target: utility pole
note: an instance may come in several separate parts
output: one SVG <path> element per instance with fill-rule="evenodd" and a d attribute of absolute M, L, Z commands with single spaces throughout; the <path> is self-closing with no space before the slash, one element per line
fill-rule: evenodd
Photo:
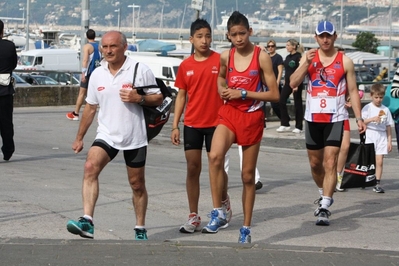
<path fill-rule="evenodd" d="M 25 38 L 26 36 L 25 50 L 28 51 L 29 49 L 29 25 L 30 9 L 30 0 L 27 0 L 26 9 L 27 14 L 26 15 L 26 33 Z"/>
<path fill-rule="evenodd" d="M 200 12 L 202 11 L 203 5 L 203 0 L 192 0 L 191 7 L 192 9 L 196 10 L 196 19 L 199 19 Z M 194 54 L 194 47 L 192 44 L 191 50 L 191 54 Z"/>
<path fill-rule="evenodd" d="M 83 47 L 86 43 L 86 33 L 89 28 L 89 8 L 90 10 L 89 4 L 89 0 L 82 0 L 82 8 L 81 27 L 81 38 L 80 57 L 81 64 L 82 66 L 82 61 L 83 55 L 82 57 Z"/>

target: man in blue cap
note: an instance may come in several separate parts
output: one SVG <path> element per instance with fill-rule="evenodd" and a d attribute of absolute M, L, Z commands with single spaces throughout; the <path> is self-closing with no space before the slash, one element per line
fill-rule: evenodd
<path fill-rule="evenodd" d="M 337 179 L 337 160 L 342 140 L 344 120 L 349 118 L 348 113 L 345 107 L 347 92 L 350 97 L 358 128 L 359 133 L 364 133 L 366 126 L 361 116 L 361 105 L 357 87 L 354 66 L 352 60 L 342 53 L 338 52 L 334 44 L 337 38 L 335 27 L 330 21 L 323 21 L 318 24 L 315 33 L 315 39 L 319 45 L 319 49 L 311 49 L 301 58 L 300 65 L 290 78 L 290 87 L 295 88 L 308 76 L 309 80 L 306 99 L 305 122 L 305 137 L 312 177 L 319 189 L 320 198 L 314 202 L 319 205 L 314 214 L 317 218 L 316 225 L 329 225 L 329 218 L 331 214 L 328 209 L 333 203 L 333 195 Z"/>

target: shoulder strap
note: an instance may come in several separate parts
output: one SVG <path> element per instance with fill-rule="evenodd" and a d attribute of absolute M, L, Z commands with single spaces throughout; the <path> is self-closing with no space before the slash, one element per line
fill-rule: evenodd
<path fill-rule="evenodd" d="M 138 66 L 139 64 L 139 62 L 137 62 L 134 69 L 133 79 L 133 83 L 132 81 L 133 87 L 136 79 Z"/>

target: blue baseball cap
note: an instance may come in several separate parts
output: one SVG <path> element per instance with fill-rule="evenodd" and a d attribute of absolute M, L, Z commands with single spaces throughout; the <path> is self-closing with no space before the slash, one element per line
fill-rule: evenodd
<path fill-rule="evenodd" d="M 321 21 L 316 28 L 316 35 L 320 35 L 324 33 L 329 33 L 327 34 L 333 35 L 335 32 L 336 31 L 334 26 L 331 22 L 327 21 Z"/>

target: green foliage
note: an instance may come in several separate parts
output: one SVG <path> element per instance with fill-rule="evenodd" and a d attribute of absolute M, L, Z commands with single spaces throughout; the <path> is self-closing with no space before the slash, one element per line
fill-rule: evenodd
<path fill-rule="evenodd" d="M 355 47 L 356 47 L 361 51 L 368 52 L 376 54 L 378 52 L 376 48 L 380 45 L 380 41 L 376 38 L 374 33 L 368 32 L 360 32 L 356 37 L 356 41 L 351 45 Z"/>

